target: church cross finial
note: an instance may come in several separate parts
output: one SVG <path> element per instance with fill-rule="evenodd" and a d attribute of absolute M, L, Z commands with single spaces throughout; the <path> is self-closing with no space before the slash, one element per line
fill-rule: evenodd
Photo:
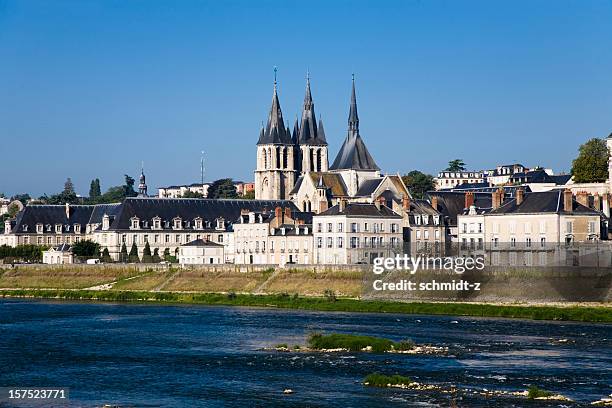
<path fill-rule="evenodd" d="M 277 66 L 274 66 L 274 88 L 276 91 L 277 87 Z"/>

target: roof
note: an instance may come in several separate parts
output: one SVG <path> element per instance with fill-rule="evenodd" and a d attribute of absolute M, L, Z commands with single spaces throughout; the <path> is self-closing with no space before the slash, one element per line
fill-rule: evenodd
<path fill-rule="evenodd" d="M 383 178 L 376 178 L 374 179 L 369 179 L 362 182 L 359 187 L 357 191 L 356 196 L 368 196 L 372 194 L 378 187 L 383 180 Z"/>
<path fill-rule="evenodd" d="M 558 185 L 567 183 L 571 177 L 571 175 L 563 175 L 551 176 L 543 169 L 534 170 L 525 172 L 515 173 L 510 177 L 510 182 L 538 183 L 553 183 Z"/>
<path fill-rule="evenodd" d="M 114 203 L 112 204 L 101 204 L 95 205 L 91 214 L 90 218 L 88 222 L 90 224 L 102 224 L 102 219 L 104 215 L 115 216 L 121 207 L 121 203 Z"/>
<path fill-rule="evenodd" d="M 359 217 L 373 217 L 396 218 L 403 218 L 386 206 L 382 205 L 378 208 L 375 204 L 365 203 L 347 203 L 343 211 L 340 211 L 340 207 L 338 204 L 319 214 L 316 216 L 332 216 L 339 215 Z"/>
<path fill-rule="evenodd" d="M 321 179 L 324 185 L 331 193 L 335 197 L 348 196 L 348 190 L 341 175 L 337 173 L 325 172 L 309 172 L 308 175 L 316 187 Z"/>
<path fill-rule="evenodd" d="M 319 132 L 317 125 L 315 112 L 310 87 L 310 81 L 308 78 L 307 81 L 306 90 L 302 114 L 301 125 L 298 129 L 298 143 L 304 145 L 313 145 L 326 146 L 327 144 L 324 132 Z"/>
<path fill-rule="evenodd" d="M 381 169 L 376 164 L 365 145 L 359 133 L 359 121 L 357 109 L 355 90 L 355 83 L 353 78 L 350 109 L 348 123 L 348 133 L 338 154 L 329 169 L 332 170 L 351 169 L 356 170 L 367 170 L 376 171 Z"/>
<path fill-rule="evenodd" d="M 110 226 L 110 230 L 127 230 L 130 226 L 130 219 L 135 216 L 142 220 L 151 220 L 156 217 L 160 217 L 164 222 L 179 217 L 184 220 L 193 220 L 199 217 L 204 220 L 211 221 L 221 217 L 230 223 L 238 219 L 243 209 L 256 212 L 260 212 L 266 209 L 273 209 L 277 207 L 289 207 L 294 211 L 299 211 L 291 201 L 283 200 L 250 200 L 228 199 L 208 199 L 196 198 L 192 199 L 180 198 L 175 199 L 169 198 L 126 198 Z"/>
<path fill-rule="evenodd" d="M 445 191 L 428 192 L 430 198 L 434 196 L 438 198 L 437 210 L 444 216 L 447 221 L 449 226 L 457 226 L 457 216 L 463 213 L 465 206 L 465 192 Z M 478 208 L 492 208 L 492 194 L 483 192 L 474 192 L 474 205 Z"/>
<path fill-rule="evenodd" d="M 291 134 L 288 128 L 285 127 L 280 104 L 277 93 L 276 80 L 275 82 L 272 103 L 266 127 L 261 129 L 260 136 L 257 145 L 266 144 L 293 144 Z"/>
<path fill-rule="evenodd" d="M 77 224 L 84 230 L 91 217 L 94 207 L 93 205 L 69 205 L 69 218 L 66 216 L 66 205 L 27 205 L 17 215 L 11 230 L 15 233 L 21 233 L 26 232 L 31 233 L 36 231 L 36 225 L 41 224 L 45 226 L 49 225 L 53 226 L 53 232 L 55 232 L 55 225 L 62 224 L 62 232 L 73 232 L 72 225 Z M 23 230 L 26 225 L 27 230 Z"/>
<path fill-rule="evenodd" d="M 71 247 L 71 245 L 67 244 L 64 243 L 54 247 L 52 247 L 52 250 L 56 252 L 66 252 L 70 251 Z"/>
<path fill-rule="evenodd" d="M 207 247 L 223 247 L 223 245 L 211 241 L 199 239 L 197 239 L 182 245 L 183 246 L 188 246 Z"/>
<path fill-rule="evenodd" d="M 511 199 L 496 209 L 488 213 L 492 215 L 511 214 L 538 214 L 543 213 L 566 214 L 593 215 L 601 215 L 600 212 L 585 206 L 572 199 L 572 212 L 565 212 L 563 206 L 563 196 L 564 192 L 560 190 L 555 191 L 537 192 L 525 193 L 523 201 L 520 205 L 516 205 L 516 199 Z"/>

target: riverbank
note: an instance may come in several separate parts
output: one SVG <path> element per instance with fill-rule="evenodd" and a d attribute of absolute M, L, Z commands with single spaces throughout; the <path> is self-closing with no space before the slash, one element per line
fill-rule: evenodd
<path fill-rule="evenodd" d="M 612 323 L 612 308 L 607 305 L 597 306 L 580 306 L 574 305 L 562 306 L 508 305 L 450 302 L 400 302 L 363 300 L 346 298 L 324 297 L 302 297 L 297 295 L 279 294 L 271 295 L 169 292 L 98 290 L 35 289 L 1 289 L 0 298 L 29 298 L 75 300 L 86 300 L 110 302 L 129 302 L 183 304 L 193 304 L 282 308 L 304 310 L 380 313 L 439 315 L 512 318 L 539 320 L 550 320 Z"/>

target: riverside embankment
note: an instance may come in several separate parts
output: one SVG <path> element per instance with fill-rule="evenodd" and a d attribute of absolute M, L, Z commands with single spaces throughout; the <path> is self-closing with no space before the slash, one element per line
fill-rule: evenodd
<path fill-rule="evenodd" d="M 372 281 L 375 277 L 368 266 L 325 266 L 290 268 L 279 268 L 259 266 L 221 265 L 185 269 L 163 265 L 22 265 L 0 269 L 0 296 L 50 298 L 79 300 L 163 302 L 291 308 L 313 310 L 398 313 L 440 314 L 606 322 L 612 322 L 612 308 L 610 302 L 610 273 L 603 270 L 565 270 L 561 268 L 537 270 L 505 269 L 487 270 L 479 274 L 465 274 L 460 278 L 480 283 L 480 290 L 467 293 L 463 291 L 378 293 L 371 290 Z M 456 275 L 434 271 L 424 271 L 411 279 L 422 282 L 433 280 L 441 282 L 457 279 Z M 402 278 L 391 273 L 383 278 L 389 281 Z"/>

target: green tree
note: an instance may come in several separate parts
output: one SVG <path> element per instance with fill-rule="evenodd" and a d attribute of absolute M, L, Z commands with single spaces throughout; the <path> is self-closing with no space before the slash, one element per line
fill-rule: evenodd
<path fill-rule="evenodd" d="M 128 261 L 128 255 L 127 248 L 125 242 L 122 244 L 119 256 L 119 262 L 120 262 L 124 263 Z"/>
<path fill-rule="evenodd" d="M 152 263 L 153 261 L 151 250 L 150 246 L 148 242 L 146 242 L 143 252 L 142 261 L 142 263 Z"/>
<path fill-rule="evenodd" d="M 74 243 L 71 248 L 74 255 L 82 259 L 89 258 L 98 258 L 100 253 L 100 245 L 94 241 L 88 240 L 81 240 L 81 241 Z"/>
<path fill-rule="evenodd" d="M 158 263 L 161 262 L 161 259 L 159 255 L 159 248 L 155 248 L 153 252 L 152 258 L 152 262 L 154 263 Z"/>
<path fill-rule="evenodd" d="M 67 194 L 75 194 L 74 185 L 70 177 L 69 176 L 64 184 L 64 188 L 63 192 Z"/>
<path fill-rule="evenodd" d="M 580 146 L 578 156 L 573 160 L 571 172 L 574 182 L 580 183 L 601 182 L 605 182 L 608 177 L 608 161 L 610 153 L 608 150 L 605 140 L 593 138 Z"/>
<path fill-rule="evenodd" d="M 420 172 L 422 171 L 414 170 L 401 177 L 403 181 L 413 197 L 419 199 L 423 198 L 426 192 L 434 189 L 434 179 L 432 175 L 427 174 Z"/>
<path fill-rule="evenodd" d="M 137 196 L 137 192 L 134 189 L 135 179 L 129 176 L 130 175 L 125 174 L 125 183 L 124 187 L 125 197 L 133 197 Z"/>
<path fill-rule="evenodd" d="M 19 211 L 19 205 L 15 203 L 11 204 L 10 204 L 8 208 L 8 213 L 9 218 L 14 218 L 17 214 Z"/>
<path fill-rule="evenodd" d="M 187 191 L 182 195 L 182 198 L 204 198 L 204 197 L 201 193 L 197 192 Z"/>
<path fill-rule="evenodd" d="M 244 199 L 255 199 L 255 192 L 256 191 L 252 190 L 247 192 L 241 197 Z"/>
<path fill-rule="evenodd" d="M 133 263 L 139 263 L 140 261 L 138 253 L 138 249 L 135 242 L 133 242 L 128 256 L 128 262 Z"/>
<path fill-rule="evenodd" d="M 112 259 L 109 252 L 108 248 L 104 248 L 103 253 L 102 251 L 101 261 L 105 263 L 112 263 Z"/>
<path fill-rule="evenodd" d="M 16 201 L 14 200 L 20 201 L 23 205 L 27 205 L 27 203 L 31 200 L 31 196 L 29 194 L 25 193 L 23 194 L 18 194 L 14 195 L 11 199 L 11 201 Z"/>
<path fill-rule="evenodd" d="M 448 166 L 445 171 L 463 171 L 466 169 L 466 165 L 462 159 L 455 159 L 450 161 L 449 160 Z"/>
<path fill-rule="evenodd" d="M 91 199 L 96 199 L 100 197 L 101 196 L 101 192 L 100 181 L 97 177 L 96 179 L 92 180 L 90 184 L 89 197 Z"/>
<path fill-rule="evenodd" d="M 228 198 L 233 199 L 238 197 L 237 191 L 232 179 L 230 178 L 216 180 L 212 183 L 208 190 L 208 198 L 218 199 L 221 198 Z"/>
<path fill-rule="evenodd" d="M 170 255 L 171 257 L 169 248 L 165 248 L 163 255 L 163 257 L 165 261 L 169 261 Z"/>

